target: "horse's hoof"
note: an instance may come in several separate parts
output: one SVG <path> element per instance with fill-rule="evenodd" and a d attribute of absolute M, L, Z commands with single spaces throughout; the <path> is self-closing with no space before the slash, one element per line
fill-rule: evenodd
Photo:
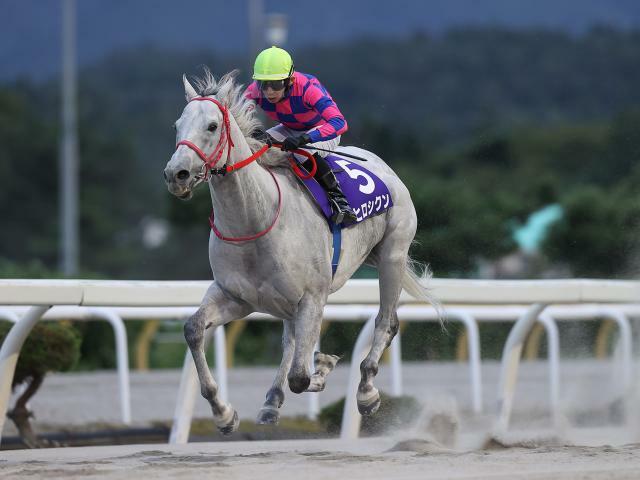
<path fill-rule="evenodd" d="M 381 402 L 379 393 L 377 389 L 373 388 L 363 399 L 361 395 L 358 395 L 357 404 L 360 415 L 367 416 L 372 415 L 378 411 Z"/>
<path fill-rule="evenodd" d="M 257 418 L 256 423 L 260 425 L 277 425 L 279 422 L 279 412 L 276 408 L 263 407 L 260 411 Z"/>
<path fill-rule="evenodd" d="M 299 377 L 289 377 L 288 381 L 290 390 L 294 393 L 298 394 L 302 393 L 306 391 L 310 384 L 310 377 L 306 376 L 301 376 Z"/>
<path fill-rule="evenodd" d="M 360 414 L 364 416 L 369 416 L 375 414 L 378 410 L 380 406 L 381 402 L 381 401 L 379 397 L 371 404 L 367 405 L 365 405 L 358 403 L 358 409 Z"/>
<path fill-rule="evenodd" d="M 237 413 L 238 412 L 234 410 L 233 417 L 230 422 L 229 421 L 226 425 L 220 426 L 218 426 L 218 430 L 224 435 L 229 435 L 238 429 L 239 425 L 239 418 Z"/>

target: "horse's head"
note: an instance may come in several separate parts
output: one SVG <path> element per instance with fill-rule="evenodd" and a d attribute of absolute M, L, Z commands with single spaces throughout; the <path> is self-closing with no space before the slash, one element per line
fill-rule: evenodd
<path fill-rule="evenodd" d="M 194 188 L 205 180 L 208 176 L 208 172 L 227 152 L 230 143 L 228 117 L 227 109 L 212 96 L 206 97 L 199 97 L 195 89 L 183 74 L 183 81 L 187 103 L 179 119 L 175 122 L 176 136 L 176 150 L 169 161 L 164 171 L 164 178 L 169 192 L 183 200 L 187 200 L 192 197 Z"/>

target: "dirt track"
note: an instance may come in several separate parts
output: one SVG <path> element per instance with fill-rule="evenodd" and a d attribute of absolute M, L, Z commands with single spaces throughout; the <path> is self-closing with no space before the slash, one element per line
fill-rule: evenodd
<path fill-rule="evenodd" d="M 534 448 L 514 448 L 484 451 L 459 452 L 444 449 L 426 441 L 406 442 L 396 452 L 398 438 L 379 438 L 348 442 L 329 440 L 213 443 L 202 443 L 177 446 L 149 445 L 75 448 L 4 452 L 0 461 L 0 476 L 13 479 L 89 477 L 110 479 L 165 478 L 195 479 L 210 478 L 301 480 L 306 479 L 505 479 L 602 480 L 637 479 L 640 475 L 640 445 L 613 447 L 541 446 Z"/>
<path fill-rule="evenodd" d="M 423 428 L 394 433 L 388 437 L 363 439 L 353 442 L 334 440 L 315 440 L 194 443 L 186 445 L 141 445 L 6 451 L 0 452 L 0 478 L 67 478 L 77 476 L 112 479 L 163 478 L 198 479 L 219 477 L 238 479 L 276 478 L 280 480 L 321 479 L 512 479 L 611 480 L 640 478 L 640 445 L 634 425 L 638 418 L 635 411 L 623 421 L 611 406 L 619 396 L 610 362 L 563 362 L 561 396 L 563 411 L 567 416 L 567 428 L 559 435 L 548 431 L 548 399 L 547 366 L 542 362 L 524 362 L 516 396 L 514 430 L 503 441 L 509 447 L 494 444 L 489 450 L 484 448 L 487 429 L 494 407 L 498 364 L 486 363 L 482 365 L 486 415 L 473 417 L 469 413 L 468 371 L 464 364 L 406 364 L 403 372 L 405 392 L 418 398 L 434 412 L 441 410 L 457 415 L 460 427 L 455 449 L 447 449 L 433 440 L 437 435 Z M 32 406 L 38 415 L 36 425 L 58 428 L 63 425 L 100 421 L 119 423 L 119 410 L 116 375 L 111 372 L 50 376 Z M 132 411 L 135 425 L 147 425 L 153 420 L 171 419 L 175 403 L 179 371 L 132 374 Z M 243 418 L 251 419 L 259 407 L 274 372 L 273 368 L 235 369 L 229 373 L 230 398 Z M 342 367 L 332 374 L 327 390 L 319 397 L 321 406 L 343 396 L 346 383 L 346 368 Z M 283 414 L 291 416 L 307 412 L 306 397 L 288 394 Z M 377 383 L 383 390 L 390 385 L 388 368 L 382 367 Z M 209 417 L 206 401 L 198 398 L 196 416 Z M 11 435 L 11 424 L 6 422 L 4 435 Z"/>

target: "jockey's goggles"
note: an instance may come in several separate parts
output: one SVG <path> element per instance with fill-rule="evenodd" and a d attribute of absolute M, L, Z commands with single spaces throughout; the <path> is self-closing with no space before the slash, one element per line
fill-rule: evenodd
<path fill-rule="evenodd" d="M 279 91 L 284 89 L 288 83 L 288 77 L 287 79 L 277 80 L 262 80 L 258 81 L 261 90 L 264 91 L 270 88 L 275 91 Z"/>

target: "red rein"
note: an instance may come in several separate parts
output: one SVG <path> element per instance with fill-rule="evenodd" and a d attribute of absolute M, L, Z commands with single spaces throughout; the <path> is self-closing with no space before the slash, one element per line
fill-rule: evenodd
<path fill-rule="evenodd" d="M 228 109 L 216 99 L 208 97 L 195 97 L 189 101 L 210 101 L 218 106 L 223 116 L 222 128 L 219 141 L 213 152 L 208 156 L 196 145 L 188 140 L 183 140 L 177 143 L 176 149 L 183 144 L 194 151 L 204 163 L 205 171 L 205 179 L 207 179 L 212 171 L 217 174 L 225 175 L 248 165 L 264 154 L 272 146 L 280 148 L 281 144 L 265 145 L 249 157 L 232 165 L 228 165 L 231 149 L 234 145 L 231 136 Z M 275 176 L 271 170 L 267 169 L 275 182 L 278 192 L 278 204 L 275 218 L 269 227 L 253 235 L 234 237 L 224 236 L 216 227 L 214 223 L 214 214 L 213 210 L 209 221 L 212 230 L 219 239 L 228 242 L 241 242 L 254 240 L 265 235 L 273 228 L 279 217 L 282 201 L 282 192 Z M 315 175 L 317 167 L 314 157 L 307 151 L 298 149 L 295 153 L 305 155 L 312 163 L 311 173 L 305 174 L 298 166 L 294 159 L 290 157 L 290 163 L 294 171 L 300 178 L 307 179 Z M 219 162 L 226 147 L 227 149 L 227 161 L 221 169 L 214 169 L 215 165 Z"/>

